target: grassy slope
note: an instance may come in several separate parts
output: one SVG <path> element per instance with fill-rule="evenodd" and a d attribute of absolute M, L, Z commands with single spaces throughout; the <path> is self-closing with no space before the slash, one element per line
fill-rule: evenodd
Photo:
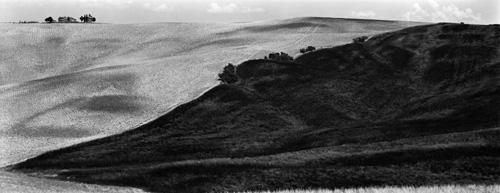
<path fill-rule="evenodd" d="M 292 63 L 284 63 L 261 60 L 246 61 L 238 66 L 237 73 L 240 79 L 236 85 L 219 85 L 197 99 L 180 107 L 148 124 L 124 133 L 50 152 L 16 165 L 10 169 L 31 173 L 59 174 L 57 178 L 84 182 L 131 186 L 162 192 L 191 192 L 256 190 L 358 187 L 362 186 L 497 183 L 500 179 L 500 127 L 500 70 L 498 26 L 437 24 L 426 26 L 419 26 L 377 36 L 362 44 L 350 44 L 305 54 Z"/>
<path fill-rule="evenodd" d="M 199 95 L 203 91 L 217 84 L 216 75 L 224 65 L 260 57 L 272 51 L 285 51 L 292 54 L 299 52 L 299 46 L 313 45 L 318 47 L 328 45 L 338 45 L 349 41 L 356 36 L 376 34 L 391 30 L 401 29 L 419 23 L 380 21 L 369 22 L 354 20 L 326 18 L 297 18 L 286 20 L 275 20 L 259 22 L 222 24 L 200 23 L 104 24 L 100 25 L 70 24 L 31 24 L 27 25 L 7 24 L 0 24 L 0 107 L 0 166 L 14 163 L 50 150 L 57 149 L 81 142 L 122 132 L 164 114 L 176 105 L 184 103 Z"/>
<path fill-rule="evenodd" d="M 376 193 L 392 193 L 396 192 L 401 193 L 452 193 L 473 193 L 477 192 L 490 193 L 500 193 L 500 185 L 477 186 L 479 185 L 465 185 L 461 186 L 453 185 L 445 185 L 443 186 L 434 186 L 412 187 L 383 187 L 361 188 L 342 189 L 332 190 L 284 190 L 273 192 L 266 191 L 266 193 Z M 246 193 L 252 193 L 250 192 L 243 192 Z M 259 193 L 257 192 L 251 192 L 254 193 Z"/>

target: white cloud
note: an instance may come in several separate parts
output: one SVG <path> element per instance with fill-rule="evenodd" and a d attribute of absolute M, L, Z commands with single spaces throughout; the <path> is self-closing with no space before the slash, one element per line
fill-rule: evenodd
<path fill-rule="evenodd" d="M 351 14 L 351 16 L 359 18 L 374 18 L 376 16 L 375 12 L 372 11 L 364 12 L 359 11 L 359 12 L 352 11 Z"/>
<path fill-rule="evenodd" d="M 460 10 L 459 8 L 454 5 L 449 5 L 451 6 L 443 6 L 440 10 L 435 12 L 431 14 L 432 16 L 432 21 L 480 21 L 481 19 L 481 14 L 475 14 L 472 9 L 468 8 L 464 10 Z"/>
<path fill-rule="evenodd" d="M 255 8 L 243 7 L 239 10 L 241 10 L 241 12 L 245 13 L 260 12 L 264 12 L 264 9 L 262 8 Z"/>
<path fill-rule="evenodd" d="M 461 10 L 456 6 L 452 4 L 447 6 L 443 6 L 438 4 L 435 0 L 428 0 L 428 2 L 432 8 L 432 11 L 429 12 L 422 9 L 418 3 L 413 3 L 413 11 L 403 14 L 402 17 L 407 20 L 418 21 L 446 22 L 474 21 L 481 21 L 481 14 L 479 13 L 476 14 L 472 9 L 468 8 Z"/>
<path fill-rule="evenodd" d="M 220 5 L 216 3 L 212 2 L 210 8 L 206 10 L 208 11 L 206 12 L 213 13 L 247 13 L 262 12 L 265 10 L 261 8 L 239 7 L 233 3 L 225 5 Z"/>
<path fill-rule="evenodd" d="M 149 3 L 144 3 L 143 2 L 142 7 L 146 9 L 149 9 L 153 6 Z"/>
<path fill-rule="evenodd" d="M 166 11 L 170 11 L 174 10 L 170 7 L 169 8 L 166 4 L 162 4 L 152 9 L 154 11 L 162 12 Z"/>
<path fill-rule="evenodd" d="M 123 9 L 133 7 L 138 5 L 143 8 L 151 11 L 162 12 L 171 11 L 174 9 L 163 2 L 165 1 L 157 0 L 76 0 L 79 2 L 83 5 L 97 8 L 110 9 L 114 8 Z"/>
<path fill-rule="evenodd" d="M 216 3 L 211 3 L 211 6 L 207 11 L 211 13 L 234 13 L 238 8 L 235 4 L 231 3 L 231 4 L 221 6 Z"/>
<path fill-rule="evenodd" d="M 435 9 L 439 9 L 439 4 L 434 0 L 428 0 L 428 2 L 431 6 L 431 7 Z"/>
<path fill-rule="evenodd" d="M 168 12 L 173 11 L 173 8 L 169 6 L 166 4 L 154 5 L 148 2 L 142 4 L 141 7 L 148 10 L 159 12 Z"/>
<path fill-rule="evenodd" d="M 107 9 L 114 8 L 122 9 L 130 7 L 133 3 L 133 0 L 77 0 L 82 4 L 80 5 L 92 7 L 99 8 Z"/>
<path fill-rule="evenodd" d="M 414 21 L 425 21 L 428 17 L 429 19 L 430 14 L 421 8 L 419 4 L 418 3 L 414 3 L 412 7 L 413 7 L 414 10 L 412 12 L 408 12 L 402 15 L 404 19 Z"/>

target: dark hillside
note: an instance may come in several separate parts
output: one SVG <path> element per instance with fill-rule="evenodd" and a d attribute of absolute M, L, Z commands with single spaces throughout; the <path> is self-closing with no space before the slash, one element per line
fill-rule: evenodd
<path fill-rule="evenodd" d="M 500 182 L 500 54 L 499 26 L 437 24 L 409 28 L 372 37 L 364 43 L 357 43 L 311 52 L 301 56 L 293 62 L 280 62 L 268 60 L 254 60 L 245 62 L 237 66 L 238 83 L 217 86 L 197 99 L 181 106 L 152 122 L 124 133 L 50 152 L 11 167 L 11 170 L 35 174 L 56 174 L 58 179 L 139 187 L 156 192 L 195 192 L 261 190 L 300 188 L 338 188 L 368 186 L 399 185 L 465 184 L 474 183 L 487 184 Z"/>

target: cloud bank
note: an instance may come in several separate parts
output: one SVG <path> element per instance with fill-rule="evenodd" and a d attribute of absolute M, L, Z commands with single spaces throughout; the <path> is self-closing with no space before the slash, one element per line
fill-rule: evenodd
<path fill-rule="evenodd" d="M 107 9 L 115 8 L 122 9 L 128 8 L 133 5 L 133 0 L 78 0 L 78 1 L 81 5 L 98 8 Z"/>
<path fill-rule="evenodd" d="M 225 5 L 220 5 L 214 2 L 212 2 L 209 9 L 207 9 L 207 12 L 212 13 L 251 13 L 262 12 L 265 10 L 261 8 L 260 8 L 240 7 L 233 3 Z"/>
<path fill-rule="evenodd" d="M 358 11 L 360 12 L 352 11 L 351 14 L 352 17 L 361 18 L 374 18 L 376 16 L 375 12 L 371 11 L 365 12 Z"/>
<path fill-rule="evenodd" d="M 168 12 L 173 11 L 173 8 L 168 6 L 167 5 L 167 4 L 154 5 L 150 3 L 143 3 L 142 6 L 142 8 L 153 11 L 160 12 Z"/>
<path fill-rule="evenodd" d="M 468 8 L 461 10 L 456 6 L 452 4 L 447 6 L 441 5 L 434 0 L 428 0 L 429 5 L 432 7 L 432 11 L 429 12 L 421 8 L 420 4 L 416 3 L 413 4 L 413 11 L 407 12 L 402 15 L 405 20 L 414 21 L 422 21 L 443 22 L 449 22 L 472 21 L 481 21 L 481 14 L 479 13 L 476 14 L 472 9 Z"/>

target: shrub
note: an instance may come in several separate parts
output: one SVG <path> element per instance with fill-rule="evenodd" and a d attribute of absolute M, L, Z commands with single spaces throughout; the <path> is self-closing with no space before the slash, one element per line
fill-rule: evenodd
<path fill-rule="evenodd" d="M 282 52 L 280 53 L 270 53 L 268 59 L 270 60 L 287 61 L 293 61 L 293 57 L 290 56 L 286 53 Z"/>
<path fill-rule="evenodd" d="M 83 14 L 85 15 L 80 17 L 81 22 L 90 23 L 97 21 L 95 20 L 97 19 L 90 14 Z"/>
<path fill-rule="evenodd" d="M 52 17 L 49 17 L 45 19 L 45 22 L 50 23 L 52 23 L 54 21 Z"/>
<path fill-rule="evenodd" d="M 316 48 L 312 46 L 308 46 L 307 48 L 302 48 L 300 49 L 300 53 L 303 53 L 301 54 L 308 52 L 310 52 L 316 50 Z"/>
<path fill-rule="evenodd" d="M 219 73 L 219 78 L 218 80 L 222 82 L 220 83 L 226 84 L 230 84 L 234 83 L 238 81 L 238 79 L 235 72 L 236 72 L 236 69 L 234 65 L 230 63 L 226 66 L 225 66 L 222 73 Z"/>
<path fill-rule="evenodd" d="M 360 36 L 362 37 L 358 37 L 353 39 L 353 43 L 360 43 L 364 42 L 369 38 L 366 36 Z"/>

